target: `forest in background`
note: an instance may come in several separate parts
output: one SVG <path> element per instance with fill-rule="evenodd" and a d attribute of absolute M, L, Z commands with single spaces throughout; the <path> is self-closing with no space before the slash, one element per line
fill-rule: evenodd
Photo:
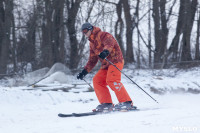
<path fill-rule="evenodd" d="M 156 69 L 172 67 L 186 67 L 200 65 L 199 41 L 200 37 L 200 6 L 197 0 L 32 0 L 28 1 L 18 0 L 0 0 L 0 77 L 7 75 L 18 74 L 36 70 L 45 67 L 49 67 L 58 62 L 63 63 L 72 70 L 74 70 L 84 65 L 88 57 L 88 42 L 81 32 L 81 25 L 85 22 L 89 22 L 94 25 L 99 27 L 104 31 L 110 32 L 117 40 L 122 50 L 125 59 L 125 63 L 133 63 L 138 68 L 152 68 Z"/>

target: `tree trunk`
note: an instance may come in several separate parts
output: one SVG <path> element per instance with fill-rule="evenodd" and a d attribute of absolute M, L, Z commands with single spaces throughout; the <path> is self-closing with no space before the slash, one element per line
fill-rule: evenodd
<path fill-rule="evenodd" d="M 136 20 L 137 33 L 138 45 L 137 60 L 137 68 L 139 68 L 140 70 L 141 65 L 140 58 L 141 54 L 140 43 L 140 33 L 138 25 L 139 27 L 139 8 L 140 0 L 137 0 L 136 11 L 135 10 L 135 15 L 137 19 L 136 18 L 137 22 Z"/>
<path fill-rule="evenodd" d="M 158 68 L 160 66 L 157 64 L 162 62 L 161 55 L 162 57 L 162 54 L 161 50 L 162 46 L 161 41 L 162 43 L 161 37 L 161 33 L 160 28 L 161 30 L 160 22 L 160 18 L 159 14 L 160 16 L 159 9 L 159 0 L 153 0 L 153 14 L 154 24 L 154 28 L 155 36 L 154 34 L 155 40 L 155 46 L 154 61 L 154 68 Z"/>
<path fill-rule="evenodd" d="M 151 7 L 151 3 L 149 0 L 149 7 L 148 20 L 148 46 L 149 60 L 149 67 L 152 68 L 152 59 L 151 46 L 152 48 L 151 39 L 151 34 L 152 36 L 151 29 L 151 9 L 150 11 Z"/>
<path fill-rule="evenodd" d="M 69 37 L 71 50 L 70 48 L 70 59 L 69 68 L 72 69 L 77 68 L 79 62 L 78 45 L 78 41 L 76 35 L 76 30 L 75 26 L 76 22 L 76 17 L 80 6 L 81 0 L 66 0 L 68 15 L 66 26 L 67 26 Z"/>
<path fill-rule="evenodd" d="M 64 63 L 64 58 L 65 54 L 64 47 L 64 33 L 63 18 L 64 2 L 66 1 L 62 0 L 56 1 L 54 0 L 53 3 L 54 8 L 53 19 L 53 30 L 52 34 L 53 40 L 52 44 L 53 44 L 52 50 L 53 54 L 53 61 L 54 63 L 59 62 Z"/>
<path fill-rule="evenodd" d="M 119 0 L 118 4 L 116 4 L 116 8 L 117 16 L 118 16 L 117 20 L 115 24 L 115 34 L 116 40 L 117 40 L 122 52 L 124 57 L 125 57 L 125 51 L 123 41 L 123 35 L 124 25 L 122 17 L 121 18 L 122 12 L 122 0 Z"/>
<path fill-rule="evenodd" d="M 185 23 L 186 23 L 184 28 L 182 42 L 182 46 L 181 61 L 188 61 L 192 60 L 191 54 L 190 41 L 191 33 L 193 25 L 195 15 L 196 11 L 197 4 L 197 0 L 192 0 L 192 2 L 189 0 L 184 0 L 186 1 L 185 5 L 186 7 L 185 14 L 186 18 Z"/>
<path fill-rule="evenodd" d="M 6 74 L 7 72 L 7 68 L 9 53 L 10 40 L 11 26 L 12 19 L 13 7 L 13 0 L 7 0 L 3 1 L 1 0 L 0 3 L 0 74 Z"/>
<path fill-rule="evenodd" d="M 11 20 L 12 24 L 12 47 L 11 48 L 12 56 L 13 68 L 14 66 L 13 71 L 16 72 L 17 72 L 17 56 L 16 49 L 17 47 L 16 46 L 17 44 L 15 30 L 15 18 L 13 13 L 12 15 L 12 22 Z"/>
<path fill-rule="evenodd" d="M 130 8 L 129 1 L 127 0 L 122 0 L 123 5 L 124 9 L 125 18 L 126 22 L 126 47 L 127 45 L 126 51 L 126 55 L 125 59 L 126 63 L 130 63 L 135 62 L 134 58 L 133 45 L 133 39 L 132 41 L 133 34 L 133 30 L 135 26 L 135 21 L 136 20 L 132 19 L 132 17 L 130 13 Z"/>
<path fill-rule="evenodd" d="M 54 63 L 53 58 L 53 54 L 52 49 L 53 47 L 52 40 L 53 42 L 52 37 L 52 31 L 53 33 L 52 29 L 53 25 L 52 19 L 53 21 L 52 17 L 53 11 L 52 2 L 48 0 L 45 0 L 45 10 L 42 25 L 42 43 L 41 47 L 42 51 L 42 65 L 40 66 L 45 67 L 51 67 L 53 64 Z"/>
<path fill-rule="evenodd" d="M 199 44 L 200 34 L 200 11 L 199 9 L 199 14 L 197 24 L 197 34 L 196 41 L 195 54 L 195 60 L 200 60 L 200 55 L 199 48 L 200 42 Z"/>
<path fill-rule="evenodd" d="M 30 17 L 30 18 L 27 24 L 27 29 L 26 44 L 24 45 L 28 45 L 26 46 L 27 48 L 27 50 L 23 52 L 25 52 L 25 55 L 24 55 L 26 63 L 30 63 L 32 64 L 32 68 L 33 70 L 37 69 L 36 58 L 36 35 L 37 21 L 36 23 L 37 19 L 36 12 L 31 16 Z"/>
<path fill-rule="evenodd" d="M 156 53 L 154 55 L 154 67 L 157 68 L 163 68 L 167 60 L 166 59 L 165 54 L 167 50 L 167 46 L 168 36 L 169 30 L 167 26 L 168 21 L 167 17 L 166 8 L 166 0 L 153 0 L 153 14 L 154 22 L 155 40 L 155 49 Z"/>
<path fill-rule="evenodd" d="M 161 24 L 161 39 L 162 43 L 161 41 L 162 46 L 160 48 L 160 52 L 162 55 L 162 64 L 161 68 L 163 68 L 166 62 L 167 61 L 165 56 L 164 55 L 167 50 L 168 35 L 169 31 L 168 27 L 167 26 L 167 21 L 168 23 L 167 19 L 166 6 L 165 8 L 166 4 L 166 0 L 161 0 L 160 3 L 160 8 Z"/>
<path fill-rule="evenodd" d="M 55 0 L 51 1 L 47 0 L 45 2 L 45 16 L 43 21 L 42 30 L 42 36 L 43 34 L 42 41 L 42 53 L 43 61 L 44 65 L 50 67 L 54 64 L 58 62 L 64 63 L 65 50 L 64 45 L 64 27 L 63 20 L 64 0 L 58 0 L 60 1 Z"/>
<path fill-rule="evenodd" d="M 196 10 L 197 0 L 193 0 L 192 2 L 189 0 L 180 0 L 180 4 L 178 20 L 177 25 L 175 37 L 173 38 L 172 42 L 168 51 L 168 55 L 172 54 L 171 58 L 172 58 L 173 61 L 178 61 L 178 50 L 179 42 L 181 34 L 183 34 L 182 43 L 182 50 L 180 50 L 181 54 L 181 59 L 182 61 L 187 60 L 191 60 L 190 45 L 190 40 L 191 32 L 193 24 L 195 12 Z"/>

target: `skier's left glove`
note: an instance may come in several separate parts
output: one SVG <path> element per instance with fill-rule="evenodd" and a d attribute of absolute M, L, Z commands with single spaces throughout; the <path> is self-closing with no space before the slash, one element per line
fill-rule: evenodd
<path fill-rule="evenodd" d="M 83 80 L 84 77 L 88 74 L 87 70 L 84 69 L 82 72 L 77 75 L 77 79 L 79 79 Z"/>
<path fill-rule="evenodd" d="M 109 51 L 107 50 L 103 50 L 99 55 L 100 58 L 103 59 L 104 59 L 109 55 Z"/>

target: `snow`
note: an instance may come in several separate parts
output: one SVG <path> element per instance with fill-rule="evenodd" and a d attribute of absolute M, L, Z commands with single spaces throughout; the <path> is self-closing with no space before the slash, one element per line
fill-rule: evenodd
<path fill-rule="evenodd" d="M 134 68 L 122 69 L 134 81 L 158 101 L 159 104 L 156 103 L 124 76 L 122 76 L 122 82 L 136 105 L 141 110 L 136 112 L 126 112 L 76 118 L 58 118 L 57 113 L 88 112 L 95 108 L 99 104 L 94 92 L 88 92 L 88 85 L 81 81 L 76 80 L 76 76 L 70 73 L 69 69 L 58 63 L 50 69 L 48 68 L 44 68 L 35 72 L 27 74 L 22 78 L 21 77 L 9 78 L 5 80 L 0 80 L 0 133 L 125 133 L 129 132 L 142 133 L 200 133 L 200 108 L 199 104 L 200 98 L 199 94 L 200 88 L 200 67 L 184 70 L 177 69 L 159 70 L 138 70 Z M 113 30 L 106 24 L 110 24 L 110 18 L 95 25 L 107 30 L 108 32 Z M 21 8 L 29 8 L 33 1 L 21 0 L 16 3 L 26 6 Z M 38 81 L 44 77 L 48 77 L 39 82 L 35 88 L 26 86 Z M 94 73 L 87 75 L 86 80 L 91 83 Z M 146 25 L 142 24 L 140 27 L 144 35 L 147 34 L 145 30 Z M 111 91 L 112 98 L 115 104 L 118 102 L 113 92 Z M 174 32 L 169 32 L 169 40 L 172 40 Z M 93 14 L 97 13 L 99 8 L 94 8 Z M 146 47 L 141 45 L 143 51 L 144 53 Z M 174 26 L 169 26 L 172 31 L 174 31 Z M 170 21 L 170 25 L 174 25 L 174 21 Z M 158 92 L 153 92 L 154 87 Z M 144 13 L 146 13 L 147 8 L 145 8 Z M 146 21 L 145 19 L 141 21 Z"/>
<path fill-rule="evenodd" d="M 120 132 L 161 133 L 192 132 L 200 133 L 200 108 L 199 104 L 200 98 L 199 93 L 195 94 L 187 92 L 188 88 L 200 90 L 199 84 L 200 78 L 200 69 L 196 68 L 185 70 L 172 69 L 166 70 L 134 70 L 129 68 L 122 71 L 128 75 L 139 85 L 160 103 L 158 104 L 149 97 L 124 76 L 122 76 L 122 82 L 133 100 L 135 105 L 141 110 L 134 112 L 115 113 L 102 115 L 82 117 L 80 118 L 58 118 L 57 113 L 89 112 L 99 104 L 94 92 L 88 92 L 89 86 L 82 81 L 76 80 L 73 75 L 57 71 L 53 73 L 49 77 L 38 83 L 38 85 L 47 85 L 45 86 L 32 87 L 22 86 L 14 86 L 6 87 L 0 84 L 0 103 L 1 107 L 0 112 L 0 133 L 64 133 L 68 132 L 75 133 L 122 133 Z M 154 93 L 148 88 L 152 87 L 159 88 L 165 91 L 165 93 L 159 94 Z M 85 78 L 88 82 L 92 83 L 93 72 Z M 111 91 L 112 98 L 115 104 L 118 102 L 115 94 Z M 182 87 L 185 91 L 174 91 Z M 68 89 L 68 92 L 62 92 L 63 88 Z M 72 77 L 64 83 L 66 77 Z M 49 91 L 56 88 L 60 91 Z"/>

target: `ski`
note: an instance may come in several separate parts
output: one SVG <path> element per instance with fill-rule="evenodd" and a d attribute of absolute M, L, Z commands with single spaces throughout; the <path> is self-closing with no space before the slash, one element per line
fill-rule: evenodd
<path fill-rule="evenodd" d="M 103 112 L 87 112 L 85 113 L 77 113 L 67 114 L 59 113 L 58 116 L 61 117 L 79 117 L 88 116 L 100 114 L 103 114 Z"/>
<path fill-rule="evenodd" d="M 66 114 L 60 113 L 57 115 L 60 117 L 79 117 L 90 116 L 95 115 L 108 114 L 116 112 L 126 112 L 135 111 L 139 111 L 139 109 L 136 109 L 138 108 L 134 106 L 132 109 L 128 110 L 116 110 L 103 112 L 95 111 L 93 112 L 79 113 Z"/>

